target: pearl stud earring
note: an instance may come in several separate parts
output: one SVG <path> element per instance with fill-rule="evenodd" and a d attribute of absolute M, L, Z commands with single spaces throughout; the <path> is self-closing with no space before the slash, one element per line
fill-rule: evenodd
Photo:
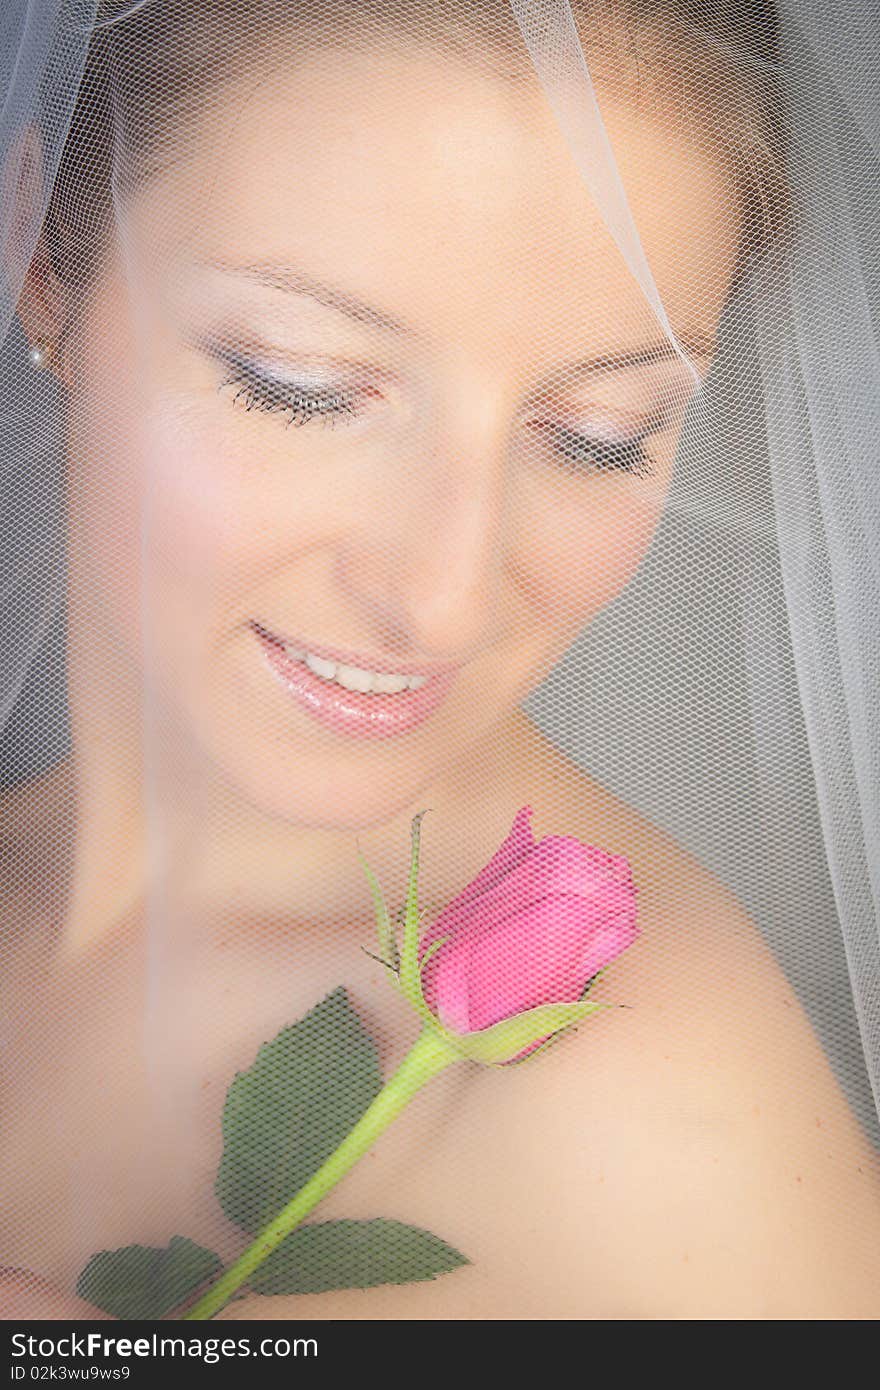
<path fill-rule="evenodd" d="M 29 350 L 29 359 L 32 365 L 38 369 L 43 369 L 48 365 L 51 354 L 51 349 L 49 344 L 39 342 L 32 345 Z"/>

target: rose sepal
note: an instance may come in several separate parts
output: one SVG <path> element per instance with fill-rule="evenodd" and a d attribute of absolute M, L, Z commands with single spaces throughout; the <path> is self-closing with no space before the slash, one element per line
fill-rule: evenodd
<path fill-rule="evenodd" d="M 397 973 L 399 972 L 400 964 L 396 939 L 386 903 L 376 878 L 358 845 L 358 853 L 368 881 L 375 906 L 380 957 L 381 962 L 389 967 L 395 977 L 394 983 L 397 984 Z"/>

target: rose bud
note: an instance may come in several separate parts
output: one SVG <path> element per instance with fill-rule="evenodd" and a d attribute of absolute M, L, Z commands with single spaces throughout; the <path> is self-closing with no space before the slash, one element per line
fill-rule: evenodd
<path fill-rule="evenodd" d="M 637 938 L 636 893 L 628 860 L 569 836 L 549 835 L 536 843 L 530 829 L 531 806 L 520 809 L 508 836 L 482 870 L 440 914 L 419 942 L 416 890 L 421 812 L 413 821 L 411 874 L 401 955 L 376 883 L 367 869 L 377 906 L 380 944 L 399 986 L 427 1024 L 433 1025 L 461 1055 L 496 1066 L 524 1060 L 574 1022 L 608 1005 L 585 1000 L 587 990 L 601 971 Z"/>

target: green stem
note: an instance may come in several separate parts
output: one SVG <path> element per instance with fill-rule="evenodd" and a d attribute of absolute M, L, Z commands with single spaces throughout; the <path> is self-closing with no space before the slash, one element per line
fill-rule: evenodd
<path fill-rule="evenodd" d="M 435 1028 L 427 1025 L 395 1072 L 336 1150 L 218 1281 L 183 1315 L 182 1320 L 208 1320 L 216 1314 L 285 1238 L 364 1154 L 425 1083 L 453 1062 L 462 1060 L 461 1053 L 454 1051 Z"/>

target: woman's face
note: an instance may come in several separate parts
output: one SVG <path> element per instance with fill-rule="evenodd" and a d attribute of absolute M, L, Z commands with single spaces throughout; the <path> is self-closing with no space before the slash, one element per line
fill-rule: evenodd
<path fill-rule="evenodd" d="M 595 209 L 536 85 L 528 92 L 428 54 L 394 55 L 327 53 L 230 89 L 210 107 L 188 152 L 139 190 L 87 308 L 73 364 L 69 427 L 73 573 L 82 590 L 99 598 L 114 644 L 139 671 L 147 654 L 150 698 L 252 804 L 268 814 L 311 825 L 361 827 L 390 818 L 518 705 L 596 612 L 624 587 L 644 556 L 663 507 L 692 376 L 670 347 Z M 730 190 L 719 168 L 657 118 L 611 103 L 603 108 L 637 227 L 669 319 L 704 375 L 733 260 L 737 232 Z M 412 675 L 428 678 L 416 689 L 398 689 Z"/>

